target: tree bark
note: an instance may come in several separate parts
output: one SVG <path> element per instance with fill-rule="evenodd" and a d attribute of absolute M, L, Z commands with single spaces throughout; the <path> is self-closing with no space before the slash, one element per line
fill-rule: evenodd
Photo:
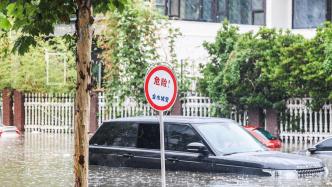
<path fill-rule="evenodd" d="M 75 107 L 75 120 L 74 124 L 75 126 L 74 130 L 75 138 L 74 170 L 75 180 L 75 187 L 88 187 L 88 127 L 90 112 L 90 96 L 89 96 L 91 89 L 91 75 L 90 71 L 91 61 L 91 50 L 93 30 L 92 29 L 93 20 L 92 13 L 92 8 L 90 0 L 77 0 L 77 15 L 76 26 L 77 48 L 76 54 L 77 82 L 76 90 Z"/>

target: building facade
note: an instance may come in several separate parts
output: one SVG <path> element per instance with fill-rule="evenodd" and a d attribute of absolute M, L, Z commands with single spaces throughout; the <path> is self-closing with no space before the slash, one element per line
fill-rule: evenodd
<path fill-rule="evenodd" d="M 326 21 L 331 21 L 331 4 L 332 0 L 155 0 L 155 5 L 159 12 L 169 17 L 170 22 L 174 28 L 178 28 L 183 35 L 177 39 L 176 48 L 177 56 L 179 60 L 186 60 L 192 62 L 190 68 L 192 76 L 198 76 L 198 64 L 203 64 L 207 62 L 208 55 L 206 51 L 202 46 L 204 41 L 213 41 L 219 28 L 220 30 L 221 22 L 226 18 L 230 23 L 238 25 L 240 32 L 257 31 L 262 25 L 271 28 L 288 29 L 295 33 L 300 34 L 307 38 L 312 38 L 315 34 L 315 28 L 321 25 Z"/>

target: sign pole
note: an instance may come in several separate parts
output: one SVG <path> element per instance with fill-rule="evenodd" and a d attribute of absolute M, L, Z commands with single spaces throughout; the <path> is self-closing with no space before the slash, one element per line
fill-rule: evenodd
<path fill-rule="evenodd" d="M 165 146 L 164 141 L 164 126 L 163 111 L 159 111 L 160 125 L 160 146 L 161 162 L 161 179 L 162 187 L 166 187 L 166 183 L 165 170 L 165 149 L 164 144 Z"/>
<path fill-rule="evenodd" d="M 160 133 L 160 152 L 161 174 L 161 186 L 166 187 L 165 164 L 165 150 L 164 135 L 164 111 L 168 110 L 172 107 L 175 102 L 177 95 L 177 81 L 175 76 L 171 69 L 165 66 L 160 65 L 153 68 L 147 73 L 144 83 L 144 90 L 145 96 L 148 102 L 153 109 L 159 111 Z"/>

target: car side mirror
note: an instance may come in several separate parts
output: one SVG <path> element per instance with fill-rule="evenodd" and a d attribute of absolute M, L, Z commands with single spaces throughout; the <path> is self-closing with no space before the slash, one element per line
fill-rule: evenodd
<path fill-rule="evenodd" d="M 197 142 L 191 142 L 193 143 L 189 143 L 187 146 L 187 151 L 189 152 L 200 153 L 204 155 L 208 155 L 209 153 L 209 152 L 205 145 L 201 143 Z"/>
<path fill-rule="evenodd" d="M 306 149 L 312 154 L 317 151 L 317 148 L 316 147 L 313 147 Z"/>

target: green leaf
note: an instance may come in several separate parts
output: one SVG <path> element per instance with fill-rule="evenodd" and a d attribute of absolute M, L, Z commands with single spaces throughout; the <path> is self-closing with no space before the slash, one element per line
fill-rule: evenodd
<path fill-rule="evenodd" d="M 6 17 L 5 15 L 0 12 L 0 29 L 9 30 L 11 27 L 11 25 L 9 21 Z"/>
<path fill-rule="evenodd" d="M 16 3 L 12 3 L 8 5 L 7 8 L 7 14 L 10 16 L 15 16 Z"/>
<path fill-rule="evenodd" d="M 29 36 L 20 36 L 15 42 L 13 49 L 14 52 L 18 52 L 21 56 L 22 55 L 28 51 L 29 51 L 29 47 L 32 46 L 36 46 L 36 42 L 34 38 L 35 37 Z"/>

